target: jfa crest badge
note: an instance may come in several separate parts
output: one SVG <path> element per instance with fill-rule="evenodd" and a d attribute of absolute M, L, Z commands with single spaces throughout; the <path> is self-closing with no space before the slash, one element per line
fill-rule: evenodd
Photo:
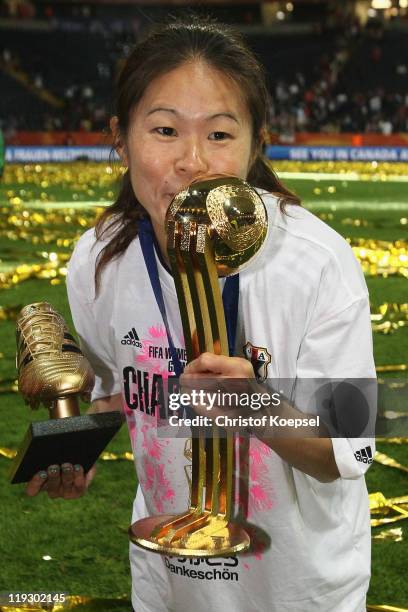
<path fill-rule="evenodd" d="M 259 382 L 263 382 L 267 377 L 267 372 L 268 366 L 271 361 L 271 355 L 265 347 L 257 347 L 253 345 L 248 341 L 243 348 L 244 356 L 252 363 L 256 378 Z"/>

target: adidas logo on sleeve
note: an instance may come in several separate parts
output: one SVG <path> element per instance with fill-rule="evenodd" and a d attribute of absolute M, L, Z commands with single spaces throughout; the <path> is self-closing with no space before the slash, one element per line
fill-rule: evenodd
<path fill-rule="evenodd" d="M 364 448 L 359 450 L 354 453 L 356 460 L 360 462 L 365 463 L 371 464 L 373 461 L 371 448 L 372 447 L 368 446 Z"/>
<path fill-rule="evenodd" d="M 122 345 L 131 345 L 139 348 L 143 347 L 140 341 L 137 333 L 134 327 L 126 334 L 125 334 L 121 342 Z"/>

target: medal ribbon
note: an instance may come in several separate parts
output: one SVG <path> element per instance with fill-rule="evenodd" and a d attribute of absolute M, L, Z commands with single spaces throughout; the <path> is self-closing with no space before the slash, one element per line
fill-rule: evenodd
<path fill-rule="evenodd" d="M 175 374 L 178 377 L 182 374 L 183 368 L 175 347 L 171 334 L 167 316 L 155 253 L 155 244 L 157 244 L 150 218 L 143 218 L 139 224 L 139 239 L 146 267 L 154 295 L 164 323 L 166 331 Z M 230 356 L 234 355 L 238 314 L 239 292 L 239 273 L 226 279 L 222 295 L 227 332 L 229 351 Z"/>

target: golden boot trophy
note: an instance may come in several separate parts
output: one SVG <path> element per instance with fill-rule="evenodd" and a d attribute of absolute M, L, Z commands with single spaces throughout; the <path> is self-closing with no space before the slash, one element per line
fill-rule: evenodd
<path fill-rule="evenodd" d="M 196 181 L 176 195 L 169 207 L 166 220 L 167 246 L 179 303 L 188 358 L 189 362 L 205 351 L 229 355 L 226 326 L 218 276 L 228 276 L 236 273 L 255 256 L 264 241 L 267 231 L 267 220 L 265 207 L 257 192 L 247 183 L 235 177 L 218 176 Z M 215 424 L 206 440 L 204 428 L 200 428 L 192 438 L 192 476 L 190 508 L 182 515 L 167 515 L 151 517 L 139 520 L 130 527 L 129 534 L 131 541 L 144 548 L 161 553 L 187 557 L 196 556 L 227 556 L 248 549 L 250 542 L 249 536 L 239 524 L 231 520 L 234 470 L 234 434 L 227 431 L 225 436 L 221 436 Z"/>
<path fill-rule="evenodd" d="M 11 467 L 10 478 L 12 483 L 27 482 L 38 470 L 44 470 L 51 464 L 73 463 L 82 465 L 85 472 L 93 465 L 99 455 L 123 423 L 119 412 L 80 415 L 79 398 L 89 400 L 94 383 L 94 375 L 89 363 L 82 353 L 74 338 L 70 333 L 62 317 L 49 303 L 41 302 L 25 306 L 19 314 L 16 331 L 17 346 L 16 363 L 18 370 L 18 380 L 19 390 L 32 409 L 38 408 L 41 402 L 49 411 L 50 420 L 31 423 Z"/>

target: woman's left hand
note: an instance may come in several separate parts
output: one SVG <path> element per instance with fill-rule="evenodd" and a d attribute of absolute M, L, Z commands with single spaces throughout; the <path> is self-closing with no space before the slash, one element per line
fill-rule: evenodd
<path fill-rule="evenodd" d="M 211 397 L 219 397 L 219 393 L 228 392 L 228 394 L 248 392 L 249 388 L 248 379 L 254 380 L 255 376 L 251 363 L 242 357 L 230 357 L 206 352 L 188 364 L 180 378 L 180 385 L 183 391 L 191 395 L 195 392 L 197 394 L 202 393 L 201 397 L 206 397 L 205 401 L 190 404 L 195 412 L 202 416 L 216 417 L 227 413 L 231 416 L 242 413 L 242 408 L 232 405 L 225 406 L 207 399 Z"/>
<path fill-rule="evenodd" d="M 228 378 L 241 378 L 246 379 L 255 377 L 253 367 L 249 361 L 240 357 L 232 357 L 205 352 L 188 364 L 185 368 L 181 378 L 196 378 L 205 377 L 209 378 L 213 377 Z"/>

